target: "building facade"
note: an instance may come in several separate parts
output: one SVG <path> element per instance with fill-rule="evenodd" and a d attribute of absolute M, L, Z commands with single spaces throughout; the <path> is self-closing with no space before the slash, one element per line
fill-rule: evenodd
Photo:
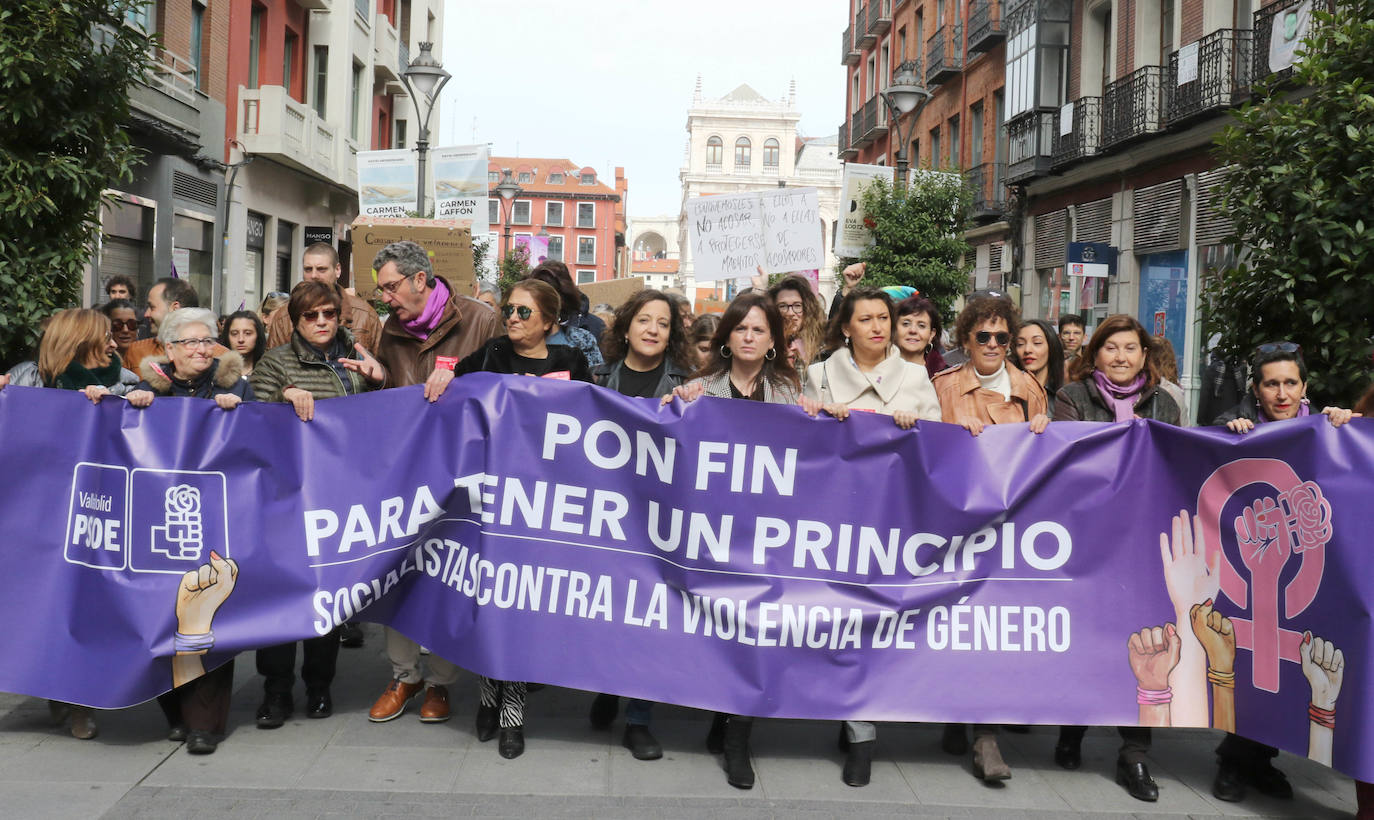
<path fill-rule="evenodd" d="M 688 140 L 681 175 L 683 207 L 678 216 L 677 244 L 680 249 L 679 275 L 688 295 L 707 296 L 715 290 L 710 282 L 697 287 L 687 236 L 686 201 L 697 196 L 742 192 L 781 186 L 817 187 L 821 223 L 818 227 L 829 240 L 838 212 L 842 167 L 836 155 L 836 145 L 823 139 L 810 148 L 812 141 L 798 138 L 797 125 L 802 116 L 795 106 L 795 88 L 783 100 L 768 100 L 746 84 L 740 86 L 721 98 L 704 99 L 699 77 L 687 119 Z M 832 250 L 833 241 L 826 241 L 826 261 L 820 272 L 822 292 L 827 295 L 833 287 L 835 261 Z"/>
<path fill-rule="evenodd" d="M 660 290 L 666 288 L 682 289 L 682 283 L 679 273 L 678 216 L 674 215 L 660 215 L 649 217 L 637 217 L 632 219 L 629 239 L 631 274 L 645 279 L 645 287 Z"/>
<path fill-rule="evenodd" d="M 490 226 L 487 241 L 493 258 L 501 258 L 510 247 L 533 241 L 533 246 L 542 249 L 547 241 L 547 258 L 565 262 L 578 285 L 628 275 L 629 259 L 626 246 L 624 201 L 628 195 L 628 183 L 622 167 L 615 168 L 614 188 L 603 183 L 592 166 L 579 166 L 565 158 L 491 157 L 489 163 L 488 221 Z M 496 189 L 507 169 L 522 191 L 509 201 L 502 200 Z"/>
<path fill-rule="evenodd" d="M 226 77 L 229 10 L 228 2 L 203 3 L 192 0 L 163 0 L 128 13 L 125 24 L 161 37 L 151 56 L 154 67 L 146 82 L 134 84 L 129 90 L 132 117 L 129 129 L 133 143 L 146 153 L 133 178 L 107 191 L 111 201 L 101 208 L 101 233 L 83 285 L 83 304 L 90 305 L 105 302 L 104 285 L 113 275 L 127 275 L 136 282 L 140 299 L 157 278 L 174 275 L 186 278 L 203 294 L 212 293 L 222 261 L 223 206 L 225 191 L 222 158 L 226 111 Z"/>
<path fill-rule="evenodd" d="M 1293 49 L 1284 47 L 1302 34 L 1274 21 L 1295 14 L 1304 3 L 1280 0 L 1255 10 L 1248 3 L 1220 4 L 1194 0 L 1022 0 L 1008 15 L 1008 36 L 1013 44 L 1007 86 L 1024 89 L 1011 100 L 1007 127 L 1010 146 L 1008 177 L 1023 203 L 1016 274 L 1024 284 L 1023 306 L 1028 314 L 1054 318 L 1064 312 L 1084 312 L 1091 326 L 1110 313 L 1134 314 L 1148 330 L 1169 339 L 1178 357 L 1181 380 L 1192 404 L 1205 363 L 1205 340 L 1200 339 L 1198 295 L 1203 279 L 1235 261 L 1223 240 L 1232 230 L 1230 218 L 1218 208 L 1217 193 L 1225 174 L 1212 155 L 1213 139 L 1227 121 L 1226 110 L 1246 100 L 1257 78 L 1289 71 Z M 1107 277 L 1079 277 L 1066 251 L 1069 242 L 1103 242 L 1116 250 L 1116 265 Z"/>
<path fill-rule="evenodd" d="M 222 308 L 255 307 L 269 291 L 286 291 L 300 279 L 301 251 L 314 241 L 330 241 L 340 249 L 348 281 L 349 227 L 358 212 L 357 151 L 413 146 L 418 130 L 414 106 L 400 79 L 421 42 L 432 42 L 435 59 L 444 60 L 440 41 L 444 3 L 433 0 L 229 0 L 227 121 L 224 154 L 228 187 L 227 251 L 220 291 Z"/>
<path fill-rule="evenodd" d="M 846 114 L 837 132 L 841 159 L 870 165 L 897 165 L 899 148 L 905 147 L 907 163 L 912 167 L 960 172 L 973 193 L 969 239 L 974 255 L 969 288 L 1006 288 L 1011 259 L 1007 251 L 1012 228 L 1007 220 L 1005 98 L 1004 70 L 1006 49 L 1000 0 L 846 0 L 847 25 L 842 34 L 842 60 L 846 73 Z M 908 69 L 931 94 L 927 103 L 899 119 L 892 119 L 881 95 L 901 70 Z"/>

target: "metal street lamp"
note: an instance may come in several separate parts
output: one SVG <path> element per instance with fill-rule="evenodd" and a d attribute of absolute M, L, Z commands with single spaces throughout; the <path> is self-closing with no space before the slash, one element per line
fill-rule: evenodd
<path fill-rule="evenodd" d="M 401 78 L 414 103 L 420 126 L 417 140 L 419 184 L 417 194 L 417 209 L 421 217 L 425 216 L 426 170 L 426 158 L 430 137 L 429 120 L 440 93 L 451 76 L 433 56 L 431 42 L 420 42 L 420 53 L 408 65 Z"/>
<path fill-rule="evenodd" d="M 919 83 L 917 76 L 919 65 L 916 61 L 907 61 L 899 65 L 893 79 L 893 83 L 881 92 L 893 120 L 893 127 L 898 139 L 896 175 L 897 173 L 897 187 L 904 189 L 908 170 L 907 146 L 921 109 L 927 104 L 931 97 L 931 92 Z M 901 117 L 910 115 L 905 133 L 901 128 Z"/>
<path fill-rule="evenodd" d="M 503 256 L 511 251 L 511 218 L 513 207 L 513 200 L 523 193 L 523 189 L 513 180 L 511 169 L 505 167 L 502 171 L 502 179 L 494 188 L 501 198 L 504 217 L 504 226 L 505 248 Z"/>

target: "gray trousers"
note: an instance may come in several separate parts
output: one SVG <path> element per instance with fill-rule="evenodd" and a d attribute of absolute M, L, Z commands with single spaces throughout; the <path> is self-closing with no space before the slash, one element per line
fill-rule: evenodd
<path fill-rule="evenodd" d="M 423 682 L 432 685 L 450 686 L 458 680 L 459 667 L 435 654 L 429 654 L 429 676 L 422 674 L 420 667 L 421 653 L 419 644 L 391 627 L 385 627 L 386 647 L 387 655 L 393 666 L 393 677 L 407 683 L 415 684 Z"/>

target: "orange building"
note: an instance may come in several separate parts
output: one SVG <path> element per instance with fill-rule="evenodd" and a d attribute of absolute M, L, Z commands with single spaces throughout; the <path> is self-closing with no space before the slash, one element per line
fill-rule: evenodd
<path fill-rule="evenodd" d="M 509 229 L 511 246 L 533 239 L 538 246 L 547 238 L 548 258 L 565 262 L 578 285 L 616 278 L 629 267 L 625 252 L 625 200 L 629 186 L 622 167 L 616 167 L 615 189 L 601 182 L 592 166 L 579 166 L 565 158 L 493 157 L 489 161 L 489 242 L 498 257 L 507 252 L 506 235 Z M 507 204 L 495 190 L 505 169 L 522 191 Z"/>

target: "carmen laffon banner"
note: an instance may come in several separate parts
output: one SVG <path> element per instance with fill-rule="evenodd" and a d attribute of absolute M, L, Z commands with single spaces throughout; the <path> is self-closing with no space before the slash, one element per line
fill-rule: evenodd
<path fill-rule="evenodd" d="M 320 634 L 353 617 L 392 625 L 463 666 L 497 678 L 531 680 L 744 714 L 799 718 L 1226 727 L 1374 781 L 1367 677 L 1374 562 L 1369 545 L 1374 422 L 1359 420 L 1335 430 L 1321 417 L 1265 426 L 1245 436 L 1156 425 L 1055 423 L 1040 437 L 1020 425 L 991 426 L 975 439 L 960 427 L 929 422 L 904 432 L 882 416 L 810 419 L 798 409 L 711 398 L 664 408 L 587 385 L 478 374 L 461 379 L 433 406 L 413 387 L 321 403 L 312 423 L 300 423 L 287 405 L 248 404 L 226 414 L 209 401 L 161 399 L 142 412 L 112 399 L 94 408 L 79 393 L 11 387 L 0 392 L 0 459 L 11 482 L 0 501 L 5 572 L 0 577 L 0 690 L 112 708 L 140 702 L 171 687 L 174 654 L 212 668 L 242 650 Z"/>

